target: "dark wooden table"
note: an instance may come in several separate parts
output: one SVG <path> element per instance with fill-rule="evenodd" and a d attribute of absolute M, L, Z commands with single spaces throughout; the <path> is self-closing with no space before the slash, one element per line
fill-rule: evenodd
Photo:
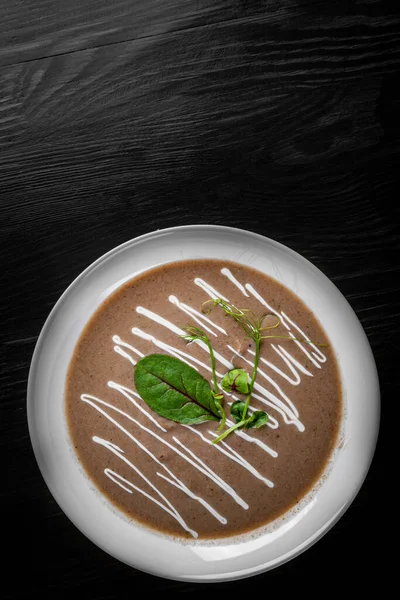
<path fill-rule="evenodd" d="M 400 74 L 400 15 L 383 1 L 371 0 L 70 0 L 0 0 L 0 154 L 2 370 L 1 375 L 2 520 L 4 532 L 10 523 L 10 540 L 2 540 L 10 561 L 23 569 L 15 578 L 7 565 L 1 580 L 9 598 L 132 598 L 145 585 L 147 590 L 188 592 L 209 590 L 269 594 L 288 589 L 291 582 L 303 585 L 320 578 L 333 591 L 342 591 L 346 577 L 361 590 L 382 575 L 376 560 L 385 549 L 382 523 L 390 493 L 385 466 L 387 404 L 398 400 L 399 310 L 399 236 L 400 100 L 394 89 Z M 195 223 L 223 224 L 248 229 L 282 242 L 305 256 L 333 280 L 354 308 L 369 338 L 379 370 L 383 407 L 381 431 L 373 464 L 358 496 L 343 518 L 320 542 L 292 562 L 252 579 L 211 585 L 174 582 L 144 574 L 119 563 L 88 541 L 58 508 L 41 477 L 32 452 L 26 421 L 26 388 L 29 366 L 37 337 L 54 303 L 72 280 L 97 257 L 126 240 L 158 228 Z"/>

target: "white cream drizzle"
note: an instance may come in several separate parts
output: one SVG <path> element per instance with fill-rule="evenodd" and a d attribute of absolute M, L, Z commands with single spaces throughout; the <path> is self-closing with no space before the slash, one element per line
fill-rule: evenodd
<path fill-rule="evenodd" d="M 125 358 L 134 366 L 137 364 L 137 361 L 134 359 L 125 351 L 117 345 L 113 347 L 115 352 L 116 353 Z"/>
<path fill-rule="evenodd" d="M 127 418 L 131 422 L 169 448 L 194 467 L 199 471 L 213 479 L 217 485 L 218 485 L 239 504 L 243 508 L 248 508 L 247 503 L 236 493 L 234 489 L 225 482 L 221 486 L 222 479 L 208 468 L 199 458 L 196 463 L 177 448 L 171 444 L 165 439 L 143 425 L 127 413 L 123 411 L 115 406 L 96 397 L 88 394 L 81 394 L 81 400 L 89 404 L 127 435 L 135 444 L 151 457 L 166 470 L 171 477 L 174 474 L 165 465 L 150 452 L 146 446 L 145 446 L 126 429 L 121 424 L 114 420 L 111 416 L 97 405 L 100 404 L 105 406 Z M 207 503 L 199 497 L 198 500 L 205 506 Z"/>
<path fill-rule="evenodd" d="M 113 342 L 118 345 L 128 349 L 133 352 L 135 353 L 142 358 L 143 356 L 144 358 L 144 354 L 129 344 L 123 341 L 118 335 L 114 335 L 112 338 Z"/>
<path fill-rule="evenodd" d="M 137 489 L 134 485 L 123 477 L 111 469 L 109 468 L 104 469 L 104 474 L 108 477 L 115 483 L 128 493 L 132 494 L 134 492 L 129 488 Z M 154 499 L 146 494 L 139 488 L 139 492 L 147 496 L 150 500 Z M 123 485 L 124 484 L 120 482 L 126 482 L 127 486 Z M 95 442 L 95 438 L 91 438 L 94 440 Z M 127 487 L 128 485 L 131 487 Z"/>
<path fill-rule="evenodd" d="M 221 268 L 221 273 L 225 276 L 242 292 L 244 296 L 249 297 L 249 295 L 246 290 L 244 286 L 234 277 L 230 270 L 226 268 Z"/>
<path fill-rule="evenodd" d="M 109 381 L 107 386 L 119 392 L 123 395 L 143 414 L 151 421 L 161 430 L 165 433 L 167 431 L 158 421 L 153 415 L 143 408 L 141 404 L 135 400 L 135 397 L 141 400 L 141 397 L 134 391 L 124 386 L 113 381 Z"/>
<path fill-rule="evenodd" d="M 281 310 L 281 315 L 283 319 L 293 326 L 301 335 L 303 339 L 307 340 L 309 347 L 314 349 L 313 355 L 319 362 L 324 363 L 327 361 L 326 357 L 318 347 L 314 344 L 311 341 L 301 328 L 295 323 Z"/>
<path fill-rule="evenodd" d="M 167 478 L 160 473 L 156 474 L 165 479 L 169 482 L 173 481 L 173 485 L 198 502 L 212 514 L 217 520 L 223 524 L 227 523 L 226 518 L 222 516 L 207 502 L 201 497 L 196 495 L 163 463 L 144 445 L 119 423 L 114 419 L 105 411 L 96 404 L 99 403 L 122 414 L 141 428 L 151 434 L 164 444 L 173 450 L 198 470 L 212 478 L 212 475 L 201 466 L 201 464 L 197 464 L 184 454 L 150 430 L 149 430 L 127 414 L 110 404 L 94 396 L 87 394 L 81 394 L 81 400 L 89 404 L 93 407 L 123 432 L 143 451 L 149 456 L 166 471 L 171 479 Z M 133 469 L 168 505 L 175 513 L 178 517 L 180 515 L 173 506 L 151 481 L 143 474 L 137 466 L 126 458 L 119 447 L 94 435 L 93 441 L 100 443 L 116 455 Z M 224 489 L 230 495 L 244 508 L 249 507 L 236 493 L 228 484 L 225 484 Z M 185 526 L 184 528 L 192 534 L 197 538 L 197 533 L 192 531 Z M 217 475 L 214 480 L 217 485 L 220 485 L 220 479 Z M 179 520 L 183 527 L 183 519 Z"/>
<path fill-rule="evenodd" d="M 145 355 L 138 350 L 122 340 L 119 336 L 115 335 L 111 338 L 116 345 L 114 347 L 114 352 L 127 359 L 134 367 L 138 362 L 127 352 L 122 348 L 126 348 L 142 357 Z"/>
<path fill-rule="evenodd" d="M 135 391 L 110 380 L 108 386 L 121 394 L 156 427 L 163 432 L 159 435 L 116 406 L 89 394 L 82 394 L 81 399 L 103 415 L 156 463 L 160 466 L 163 472 L 156 472 L 158 476 L 200 504 L 223 525 L 228 521 L 202 498 L 194 493 L 140 441 L 99 405 L 106 407 L 117 413 L 143 432 L 157 440 L 179 456 L 200 473 L 209 478 L 246 511 L 249 507 L 247 502 L 239 496 L 235 490 L 204 462 L 176 436 L 172 437 L 174 445 L 161 436 L 167 431 L 152 414 L 143 408 L 140 397 Z M 124 451 L 111 442 L 93 435 L 93 441 L 101 445 L 120 458 L 150 487 L 155 496 L 147 492 L 110 468 L 104 468 L 105 475 L 127 493 L 138 492 L 172 516 L 192 537 L 198 537 L 197 531 L 192 530 L 168 499 L 162 494 L 155 484 L 148 479 L 133 462 L 129 461 Z M 296 337 L 292 332 L 292 327 L 306 340 L 311 352 L 298 340 L 293 341 L 313 365 L 319 369 L 327 360 L 325 355 L 283 311 L 278 312 L 248 283 L 242 284 L 226 267 L 220 271 L 245 297 L 253 296 L 272 313 L 278 316 L 292 338 Z M 300 432 L 306 430 L 299 419 L 299 411 L 277 382 L 259 367 L 258 374 L 275 389 L 280 398 L 257 381 L 254 386 L 253 397 L 279 414 L 287 425 L 295 425 Z M 271 344 L 271 347 L 287 367 L 289 374 L 261 356 L 259 361 L 294 387 L 301 383 L 301 376 L 313 377 L 312 373 L 279 344 Z M 260 473 L 245 459 L 225 441 L 212 445 L 212 438 L 217 437 L 216 432 L 208 430 L 209 439 L 194 426 L 184 425 L 210 447 L 235 462 L 269 487 L 274 487 L 273 482 Z M 152 344 L 196 369 L 200 368 L 212 372 L 210 365 L 134 326 L 131 334 Z M 182 302 L 175 295 L 170 295 L 168 300 L 211 335 L 218 338 L 218 333 L 228 335 L 226 331 L 202 313 Z M 137 306 L 135 311 L 179 336 L 185 335 L 184 330 L 161 316 L 142 306 Z M 113 335 L 114 351 L 133 365 L 137 363 L 131 354 L 144 357 L 142 352 L 116 335 Z M 259 439 L 237 429 L 234 433 L 250 444 L 255 444 L 273 458 L 278 458 L 278 453 Z M 195 278 L 193 282 L 212 299 L 221 298 L 229 302 L 227 298 L 201 278 Z M 214 351 L 216 361 L 230 371 L 234 366 L 231 361 Z M 228 344 L 227 349 L 253 367 L 254 363 Z M 270 414 L 267 425 L 273 429 L 279 428 L 279 422 Z M 201 340 L 195 340 L 197 344 L 209 355 L 209 348 Z M 248 353 L 254 357 L 254 351 L 247 349 Z M 227 427 L 234 423 L 227 419 Z M 224 374 L 217 372 L 218 378 Z"/>
<path fill-rule="evenodd" d="M 166 319 L 159 315 L 139 305 L 136 309 L 138 313 L 143 315 L 172 331 L 180 336 L 186 335 L 184 331 Z M 229 370 L 233 369 L 233 364 L 217 352 L 214 351 L 214 353 L 216 360 L 225 366 Z M 209 350 L 206 344 L 200 340 L 192 342 L 197 344 L 204 350 L 209 354 Z"/>
<path fill-rule="evenodd" d="M 228 299 L 209 284 L 202 279 L 200 278 L 194 278 L 194 283 L 202 289 L 213 299 L 217 298 L 221 298 L 229 303 Z"/>
<path fill-rule="evenodd" d="M 204 324 L 206 323 L 210 324 L 214 329 L 216 329 L 225 335 L 228 335 L 225 329 L 216 324 L 203 314 L 189 306 L 184 303 L 180 302 L 176 296 L 170 294 L 169 301 L 180 309 L 188 315 L 205 330 L 213 335 L 217 337 L 217 334 L 211 328 Z"/>
<path fill-rule="evenodd" d="M 168 500 L 148 478 L 137 468 L 135 464 L 130 461 L 124 456 L 123 451 L 108 441 L 97 436 L 93 436 L 93 441 L 101 445 L 109 450 L 123 461 L 136 472 L 139 476 L 164 502 L 164 504 L 137 486 L 128 481 L 109 469 L 105 469 L 104 472 L 108 477 L 110 472 L 117 476 L 118 478 L 123 479 L 124 482 L 137 491 L 159 506 L 177 520 L 181 527 L 191 534 L 196 539 L 198 536 L 197 532 L 191 529 L 186 523 L 178 512 Z M 121 484 L 117 482 L 120 487 Z"/>
<path fill-rule="evenodd" d="M 273 344 L 271 344 L 271 348 L 282 358 L 293 375 L 293 379 L 291 378 L 277 367 L 262 357 L 260 357 L 260 361 L 268 366 L 278 374 L 285 379 L 290 383 L 295 386 L 300 384 L 301 380 L 300 376 L 298 372 L 299 371 L 308 376 L 313 377 L 313 374 L 309 371 L 287 352 L 287 350 L 280 345 L 276 346 Z M 249 351 L 250 354 L 255 355 L 254 351 L 250 350 Z M 298 370 L 297 372 L 294 366 L 295 366 Z"/>
<path fill-rule="evenodd" d="M 200 370 L 194 365 L 196 364 L 209 371 L 209 372 L 213 372 L 211 368 L 208 364 L 202 362 L 191 355 L 186 353 L 181 350 L 159 340 L 152 335 L 145 332 L 140 329 L 141 328 L 134 327 L 131 331 L 134 335 L 142 339 L 149 341 L 161 349 L 178 358 L 190 366 L 191 366 L 197 370 Z"/>
<path fill-rule="evenodd" d="M 179 524 L 195 538 L 198 538 L 198 533 L 190 528 L 180 515 L 164 496 L 162 496 L 166 503 L 164 504 L 133 483 L 129 481 L 118 473 L 107 467 L 104 471 L 105 475 L 125 491 L 132 494 L 134 489 L 135 490 L 147 498 L 178 521 Z M 111 450 L 110 443 L 94 435 L 93 441 L 102 445 Z M 119 453 L 114 452 L 117 456 L 121 457 Z M 132 465 L 128 460 L 126 464 Z M 158 475 L 163 476 L 159 472 Z M 174 486 L 176 484 L 171 481 Z"/>
<path fill-rule="evenodd" d="M 286 424 L 294 424 L 300 431 L 304 431 L 305 427 L 298 418 L 298 412 L 296 408 L 290 400 L 273 380 L 260 369 L 256 372 L 265 378 L 278 390 L 289 405 L 289 407 L 275 395 L 258 382 L 255 382 L 253 389 L 259 392 L 262 396 L 257 395 L 253 393 L 253 397 L 261 401 L 268 406 L 281 414 Z M 235 354 L 241 358 L 250 365 L 253 366 L 253 362 L 246 359 L 232 347 L 228 346 L 229 349 Z"/>
<path fill-rule="evenodd" d="M 319 369 L 321 368 L 320 362 L 326 362 L 326 357 L 321 353 L 323 352 L 317 351 L 321 354 L 313 353 L 311 354 L 304 346 L 300 341 L 296 340 L 294 334 L 291 332 L 289 324 L 285 320 L 289 318 L 282 312 L 280 313 L 270 306 L 254 288 L 251 284 L 246 283 L 245 287 L 259 302 L 270 310 L 270 312 L 276 315 L 280 318 L 282 325 L 288 330 L 289 334 L 292 338 L 295 343 L 313 364 Z M 309 341 L 309 338 L 290 319 L 290 323 L 300 332 L 302 336 L 305 340 Z M 315 344 L 308 344 L 316 349 Z M 320 355 L 325 359 L 321 361 Z"/>
<path fill-rule="evenodd" d="M 246 460 L 236 451 L 228 445 L 226 441 L 222 440 L 221 444 L 227 449 L 227 455 L 233 460 L 239 464 L 243 466 L 255 477 L 260 480 L 264 482 L 268 487 L 273 488 L 274 486 L 273 482 L 268 479 L 264 477 Z M 215 436 L 218 435 L 214 432 L 208 432 Z M 221 447 L 222 452 L 225 449 Z"/>
<path fill-rule="evenodd" d="M 201 437 L 201 439 L 214 448 L 215 448 L 229 458 L 239 464 L 251 473 L 258 479 L 262 481 L 269 487 L 274 487 L 274 484 L 268 479 L 264 477 L 246 460 L 238 453 L 223 441 L 221 446 L 221 444 L 216 445 L 211 443 L 213 442 L 206 438 L 202 433 L 191 426 L 185 426 L 195 433 Z M 218 436 L 218 433 L 208 430 L 208 434 L 215 438 Z"/>
<path fill-rule="evenodd" d="M 264 378 L 274 387 L 289 406 L 288 409 L 275 395 L 274 397 L 277 403 L 282 409 L 287 410 L 288 415 L 292 416 L 294 418 L 298 417 L 299 413 L 297 409 L 291 401 L 276 382 L 267 375 L 262 369 L 258 368 L 257 371 L 257 376 L 260 375 Z M 254 367 L 254 361 L 248 360 L 241 354 L 229 345 L 228 348 L 235 354 L 252 367 L 252 370 Z"/>

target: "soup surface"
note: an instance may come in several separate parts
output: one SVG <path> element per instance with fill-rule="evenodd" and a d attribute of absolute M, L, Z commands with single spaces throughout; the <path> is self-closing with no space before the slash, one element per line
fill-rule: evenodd
<path fill-rule="evenodd" d="M 98 309 L 85 328 L 78 342 L 68 370 L 65 403 L 69 432 L 79 460 L 89 477 L 106 497 L 130 518 L 158 531 L 180 537 L 219 538 L 251 531 L 272 521 L 296 505 L 318 480 L 327 464 L 337 441 L 342 409 L 341 385 L 334 353 L 320 324 L 303 302 L 278 282 L 256 270 L 229 261 L 209 260 L 188 260 L 157 267 L 137 276 L 113 293 Z M 201 305 L 212 298 L 223 298 L 238 308 L 252 310 L 259 317 L 269 313 L 264 325 L 280 323 L 277 327 L 266 331 L 266 335 L 284 336 L 262 340 L 259 364 L 249 411 L 262 410 L 270 415 L 267 424 L 261 428 L 236 430 L 217 444 L 211 443 L 221 432 L 217 420 L 194 425 L 184 425 L 161 417 L 137 394 L 134 381 L 135 366 L 142 357 L 157 353 L 171 355 L 186 362 L 212 383 L 211 363 L 207 345 L 183 340 L 184 326 L 193 325 L 206 332 L 214 350 L 218 383 L 232 368 L 243 368 L 252 375 L 255 343 L 246 338 L 244 330 L 218 306 Z M 228 418 L 225 430 L 234 424 L 229 408 L 232 402 L 246 397 L 236 392 L 223 394 Z"/>

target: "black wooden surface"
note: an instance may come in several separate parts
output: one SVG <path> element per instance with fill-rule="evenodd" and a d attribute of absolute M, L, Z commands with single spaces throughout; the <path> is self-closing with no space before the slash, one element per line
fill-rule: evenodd
<path fill-rule="evenodd" d="M 280 593 L 294 582 L 302 585 L 318 578 L 340 593 L 346 578 L 360 590 L 385 574 L 378 560 L 385 548 L 382 521 L 390 493 L 386 473 L 387 404 L 399 399 L 395 358 L 399 351 L 399 236 L 400 100 L 394 89 L 400 73 L 400 9 L 377 0 L 120 0 L 22 1 L 0 0 L 0 78 L 1 338 L 1 418 L 3 543 L 10 565 L 22 566 L 22 576 L 14 577 L 6 562 L 2 578 L 6 597 L 130 598 L 141 589 L 187 593 L 194 591 Z M 29 366 L 36 339 L 52 306 L 71 281 L 96 258 L 126 240 L 158 228 L 195 223 L 223 224 L 248 229 L 278 240 L 304 255 L 333 280 L 354 308 L 370 340 L 379 371 L 382 396 L 382 424 L 376 454 L 365 483 L 350 509 L 327 535 L 298 559 L 265 574 L 236 582 L 213 584 L 180 583 L 147 575 L 119 563 L 88 541 L 58 508 L 39 473 L 30 444 L 26 419 L 26 388 Z M 9 539 L 4 533 L 11 524 Z"/>

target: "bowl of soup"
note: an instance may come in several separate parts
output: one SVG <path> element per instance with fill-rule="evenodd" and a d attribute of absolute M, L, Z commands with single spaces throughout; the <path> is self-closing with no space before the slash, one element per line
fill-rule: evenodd
<path fill-rule="evenodd" d="M 128 565 L 159 576 L 184 581 L 224 581 L 243 578 L 275 568 L 307 549 L 332 527 L 350 505 L 364 481 L 374 453 L 379 426 L 379 386 L 374 360 L 363 328 L 343 295 L 321 271 L 288 247 L 252 232 L 227 227 L 196 225 L 159 230 L 132 240 L 110 251 L 86 269 L 64 293 L 45 322 L 33 356 L 28 385 L 28 416 L 30 433 L 36 459 L 50 491 L 68 517 L 96 545 Z"/>

